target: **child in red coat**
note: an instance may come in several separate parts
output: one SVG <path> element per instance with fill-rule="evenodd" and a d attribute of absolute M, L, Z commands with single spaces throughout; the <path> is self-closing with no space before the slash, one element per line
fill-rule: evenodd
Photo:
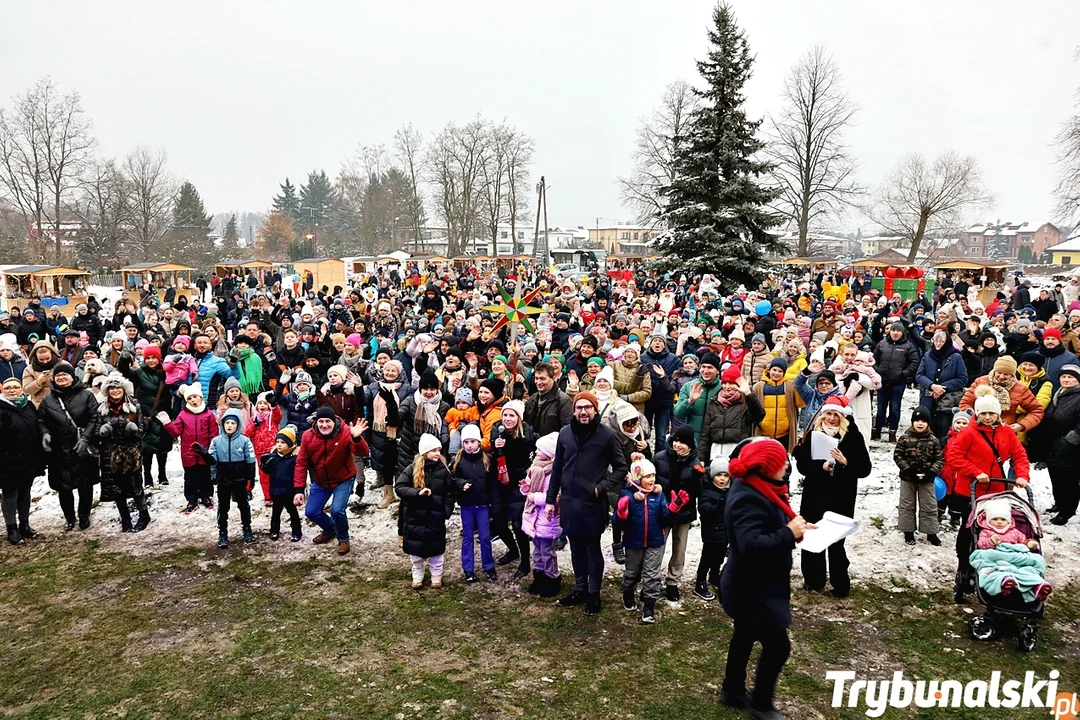
<path fill-rule="evenodd" d="M 208 409 L 203 398 L 200 384 L 197 382 L 179 387 L 178 393 L 184 400 L 185 406 L 172 422 L 166 412 L 159 412 L 156 417 L 172 437 L 179 438 L 185 485 L 184 490 L 187 503 L 184 513 L 189 514 L 195 510 L 200 502 L 208 509 L 214 509 L 213 490 L 210 465 L 192 447 L 195 443 L 206 449 L 213 438 L 217 436 L 219 427 L 215 414 Z"/>
<path fill-rule="evenodd" d="M 254 407 L 253 413 L 244 430 L 244 435 L 252 440 L 257 458 L 274 451 L 276 445 L 276 439 L 282 419 L 282 412 L 280 408 L 269 403 L 272 392 L 264 392 L 259 395 Z M 262 468 L 260 463 L 259 474 L 259 480 L 266 507 L 272 507 L 273 503 L 271 496 L 269 475 Z"/>

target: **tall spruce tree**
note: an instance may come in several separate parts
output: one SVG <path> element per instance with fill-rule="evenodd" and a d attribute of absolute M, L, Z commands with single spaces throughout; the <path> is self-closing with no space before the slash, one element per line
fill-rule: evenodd
<path fill-rule="evenodd" d="M 764 144 L 756 137 L 761 121 L 748 119 L 744 107 L 743 87 L 751 76 L 753 61 L 744 32 L 737 26 L 733 11 L 726 5 L 720 5 L 713 10 L 713 25 L 708 34 L 711 48 L 706 59 L 696 63 L 705 84 L 703 90 L 695 90 L 702 103 L 693 115 L 685 141 L 676 147 L 673 164 L 674 180 L 661 191 L 669 202 L 660 216 L 669 230 L 656 244 L 663 258 L 657 264 L 662 271 L 697 273 L 710 272 L 731 283 L 754 283 L 762 274 L 769 255 L 782 252 L 784 244 L 766 230 L 781 224 L 782 216 L 767 209 L 779 193 L 761 183 L 772 166 L 756 158 Z"/>
<path fill-rule="evenodd" d="M 232 214 L 226 224 L 224 229 L 222 242 L 220 249 L 223 254 L 231 258 L 239 248 L 239 236 L 237 228 L 237 219 L 235 214 Z"/>
<path fill-rule="evenodd" d="M 295 187 L 287 177 L 285 183 L 278 186 L 282 192 L 273 198 L 273 210 L 284 213 L 294 223 L 298 222 L 300 218 L 300 211 L 301 203 Z"/>
<path fill-rule="evenodd" d="M 212 218 L 207 214 L 199 193 L 192 183 L 184 182 L 179 191 L 173 210 L 173 226 L 168 233 L 170 249 L 177 254 L 175 260 L 202 269 L 209 269 L 215 260 L 216 250 L 210 236 L 211 232 Z"/>

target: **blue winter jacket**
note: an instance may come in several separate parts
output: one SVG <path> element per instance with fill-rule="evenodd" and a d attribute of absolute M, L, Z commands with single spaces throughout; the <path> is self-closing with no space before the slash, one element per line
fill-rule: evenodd
<path fill-rule="evenodd" d="M 215 406 L 223 384 L 231 377 L 240 378 L 239 368 L 231 368 L 225 359 L 217 356 L 210 352 L 198 361 L 198 380 L 201 386 L 204 399 L 210 407 Z M 215 394 L 211 397 L 212 384 Z"/>
<path fill-rule="evenodd" d="M 220 432 L 211 442 L 207 452 L 209 464 L 214 468 L 217 483 L 223 483 L 253 480 L 255 476 L 256 456 L 252 442 L 243 432 L 241 425 L 241 416 L 238 410 L 230 409 L 223 414 L 220 424 Z M 225 421 L 231 419 L 236 422 L 237 428 L 232 435 L 227 434 L 224 427 Z"/>
<path fill-rule="evenodd" d="M 920 406 L 933 410 L 935 405 L 934 398 L 927 394 L 931 385 L 937 384 L 945 387 L 946 392 L 964 391 L 969 383 L 966 365 L 961 354 L 950 345 L 946 345 L 941 353 L 933 348 L 924 354 L 920 362 L 916 375 L 916 381 L 923 391 L 920 395 Z"/>
<path fill-rule="evenodd" d="M 623 498 L 629 498 L 629 511 L 626 520 L 618 518 L 618 508 L 616 508 L 613 518 L 615 525 L 623 529 L 624 546 L 629 549 L 659 548 L 665 544 L 664 521 L 669 515 L 667 493 L 651 493 L 641 502 L 633 497 L 637 489 L 628 485 L 620 492 L 619 501 L 621 505 Z"/>
<path fill-rule="evenodd" d="M 841 394 L 838 385 L 827 393 L 822 393 L 817 390 L 817 373 L 811 375 L 807 368 L 795 376 L 795 390 L 804 402 L 806 407 L 804 427 L 808 427 L 813 418 L 823 405 L 829 396 Z"/>

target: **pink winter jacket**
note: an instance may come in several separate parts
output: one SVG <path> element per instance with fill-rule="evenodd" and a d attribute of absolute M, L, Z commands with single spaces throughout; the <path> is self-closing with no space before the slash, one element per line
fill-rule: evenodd
<path fill-rule="evenodd" d="M 528 488 L 523 488 L 521 493 L 527 497 L 522 516 L 522 531 L 532 538 L 549 539 L 558 538 L 561 534 L 560 518 L 557 512 L 550 521 L 546 517 L 546 496 L 551 474 L 551 461 L 549 460 L 544 471 L 544 477 L 541 488 L 533 485 Z M 529 472 L 533 473 L 538 467 L 543 467 L 543 463 L 535 461 Z"/>
<path fill-rule="evenodd" d="M 186 354 L 180 354 L 180 362 L 175 362 L 170 359 L 175 355 L 171 353 L 166 355 L 163 364 L 166 385 L 180 384 L 178 383 L 188 384 L 195 381 L 198 376 L 198 363 L 193 356 Z"/>
<path fill-rule="evenodd" d="M 216 415 L 205 408 L 200 412 L 196 414 L 186 407 L 181 411 L 177 418 L 164 427 L 173 438 L 179 437 L 182 463 L 185 468 L 207 464 L 191 447 L 192 443 L 197 443 L 208 449 L 211 440 L 218 435 L 218 424 Z"/>
<path fill-rule="evenodd" d="M 981 529 L 978 536 L 977 545 L 979 549 L 993 549 L 999 544 L 1007 543 L 1025 545 L 1029 539 L 1013 524 L 1005 531 L 1001 532 L 989 526 L 985 519 L 985 515 L 980 513 L 977 522 Z"/>

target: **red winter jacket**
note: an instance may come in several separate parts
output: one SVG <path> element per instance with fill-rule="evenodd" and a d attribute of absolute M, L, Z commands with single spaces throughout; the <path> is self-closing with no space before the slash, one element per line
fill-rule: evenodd
<path fill-rule="evenodd" d="M 337 418 L 331 435 L 323 436 L 315 426 L 303 433 L 295 468 L 295 484 L 298 488 L 306 486 L 308 471 L 310 469 L 313 482 L 332 490 L 342 483 L 355 478 L 357 471 L 353 456 L 367 456 L 369 447 L 363 437 L 353 439 L 350 427 Z"/>
<path fill-rule="evenodd" d="M 207 464 L 204 459 L 193 451 L 190 446 L 194 443 L 199 443 L 205 448 L 209 448 L 210 441 L 218 435 L 219 429 L 218 422 L 215 414 L 207 409 L 197 415 L 185 407 L 179 414 L 176 419 L 164 426 L 168 433 L 175 438 L 179 436 L 182 464 L 185 468 Z"/>
<path fill-rule="evenodd" d="M 999 424 L 992 427 L 973 423 L 947 443 L 946 466 L 955 473 L 955 495 L 969 497 L 971 483 L 978 474 L 985 473 L 991 478 L 1005 478 L 1005 471 L 998 463 L 990 446 L 991 442 L 1002 461 L 1011 461 L 1016 477 L 1030 480 L 1030 468 L 1027 454 L 1011 427 Z M 980 485 L 978 491 L 983 494 L 1005 490 L 1001 485 L 987 486 Z"/>

